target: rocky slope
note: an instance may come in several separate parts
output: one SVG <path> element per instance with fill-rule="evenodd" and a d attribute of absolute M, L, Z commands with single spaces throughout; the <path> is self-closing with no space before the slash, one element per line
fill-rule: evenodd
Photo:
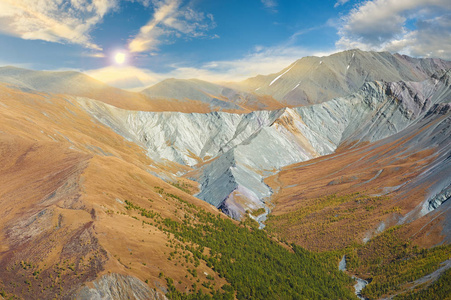
<path fill-rule="evenodd" d="M 385 52 L 368 52 L 355 49 L 334 54 L 324 57 L 304 57 L 278 73 L 267 75 L 261 75 L 246 80 L 233 86 L 260 94 L 270 95 L 283 103 L 296 106 L 310 104 L 320 103 L 336 97 L 344 96 L 357 91 L 367 82 L 376 81 L 396 82 L 401 81 L 422 81 L 430 77 L 439 70 L 451 68 L 451 62 L 435 59 L 417 59 L 402 55 Z"/>
<path fill-rule="evenodd" d="M 291 240 L 311 249 L 339 249 L 355 242 L 364 242 L 393 225 L 408 225 L 411 238 L 426 247 L 449 242 L 449 206 L 447 194 L 450 179 L 449 156 L 450 121 L 449 104 L 439 104 L 434 106 L 408 127 L 396 134 L 373 143 L 363 143 L 341 148 L 334 154 L 288 167 L 266 181 L 276 192 L 273 198 L 275 205 L 269 223 L 270 230 L 281 233 Z M 320 203 L 330 203 L 324 206 Z"/>
<path fill-rule="evenodd" d="M 145 145 L 149 157 L 159 162 L 169 161 L 190 166 L 197 170 L 187 173 L 187 176 L 197 180 L 201 185 L 201 192 L 196 196 L 218 207 L 226 208 L 229 213 L 238 218 L 247 209 L 257 209 L 263 206 L 261 199 L 270 196 L 270 189 L 262 182 L 264 173 L 269 174 L 281 167 L 295 162 L 309 159 L 332 152 L 337 147 L 327 137 L 305 126 L 299 116 L 292 109 L 284 109 L 276 111 L 260 111 L 247 114 L 214 113 L 204 114 L 160 113 L 124 111 L 84 99 L 78 99 L 83 106 L 105 124 L 110 124 L 115 131 L 137 143 Z M 225 206 L 224 201 L 236 198 L 236 210 Z M 238 202 L 238 195 L 241 197 L 242 204 Z"/>
<path fill-rule="evenodd" d="M 347 97 L 335 99 L 318 105 L 273 111 L 258 111 L 248 114 L 212 113 L 204 114 L 162 113 L 124 111 L 104 104 L 83 99 L 79 100 L 86 110 L 120 134 L 137 143 L 144 145 L 148 156 L 159 162 L 170 161 L 189 166 L 196 169 L 184 175 L 199 182 L 201 186 L 201 190 L 197 197 L 219 207 L 235 218 L 242 216 L 246 210 L 253 210 L 263 207 L 263 201 L 271 195 L 271 190 L 263 182 L 263 178 L 288 165 L 332 153 L 339 146 L 377 141 L 400 132 L 426 114 L 431 107 L 448 99 L 450 92 L 448 80 L 449 72 L 421 82 L 400 82 L 390 83 L 376 82 L 366 83 L 358 92 Z"/>

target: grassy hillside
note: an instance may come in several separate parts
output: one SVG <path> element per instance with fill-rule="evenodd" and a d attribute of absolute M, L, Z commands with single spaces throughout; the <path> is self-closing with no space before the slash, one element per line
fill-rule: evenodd
<path fill-rule="evenodd" d="M 241 224 L 231 220 L 213 207 L 191 195 L 196 189 L 195 184 L 187 179 L 170 177 L 178 167 L 175 163 L 166 166 L 150 160 L 141 147 L 126 140 L 107 127 L 95 121 L 72 97 L 51 95 L 44 93 L 29 93 L 0 85 L 0 206 L 0 296 L 9 299 L 71 299 L 84 287 L 92 287 L 105 277 L 114 285 L 114 274 L 133 276 L 146 287 L 170 298 L 261 299 L 349 299 L 353 298 L 352 283 L 348 276 L 337 271 L 339 256 L 319 255 L 293 245 L 286 245 L 268 237 L 265 231 L 256 230 L 254 221 L 247 220 Z M 124 295 L 134 295 L 131 286 L 122 285 L 120 292 Z M 166 182 L 151 174 L 160 174 Z"/>

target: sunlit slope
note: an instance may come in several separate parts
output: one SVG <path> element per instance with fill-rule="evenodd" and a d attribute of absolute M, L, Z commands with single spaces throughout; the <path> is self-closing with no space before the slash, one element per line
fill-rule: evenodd
<path fill-rule="evenodd" d="M 376 81 L 394 82 L 399 81 L 423 81 L 438 71 L 450 69 L 451 62 L 435 59 L 418 59 L 386 52 L 367 52 L 356 49 L 338 53 L 325 57 L 304 57 L 278 73 L 267 75 L 259 75 L 241 82 L 233 82 L 218 84 L 196 79 L 167 79 L 148 88 L 139 93 L 130 92 L 109 86 L 82 73 L 71 71 L 62 72 L 36 71 L 12 67 L 0 67 L 0 82 L 16 85 L 24 89 L 92 98 L 124 109 L 146 111 L 171 111 L 204 113 L 214 111 L 221 111 L 243 113 L 259 110 L 270 110 L 319 103 L 356 92 L 367 82 Z"/>
<path fill-rule="evenodd" d="M 148 227 L 145 231 L 140 222 L 127 216 L 125 200 L 146 204 L 151 204 L 163 217 L 178 218 L 174 211 L 180 201 L 164 193 L 171 194 L 208 211 L 216 211 L 207 204 L 164 182 L 150 173 L 156 173 L 169 179 L 173 178 L 171 174 L 151 166 L 152 162 L 139 146 L 125 140 L 106 127 L 96 122 L 70 98 L 63 98 L 46 94 L 31 94 L 2 86 L 0 100 L 2 108 L 0 125 L 1 153 L 1 188 L 0 201 L 2 206 L 1 229 L 1 275 L 3 283 L 8 279 L 8 285 L 2 284 L 0 290 L 5 290 L 7 294 L 16 294 L 29 299 L 37 295 L 42 298 L 67 296 L 76 292 L 83 283 L 113 272 L 134 276 L 142 280 L 156 278 L 163 269 L 170 276 L 174 267 L 166 258 L 168 237 L 155 228 L 152 241 L 142 242 L 144 237 L 150 237 Z M 131 258 L 129 248 L 139 253 L 127 265 L 119 263 L 121 255 Z M 132 271 L 130 265 L 132 261 L 143 268 Z M 147 297 L 151 291 L 148 285 L 143 285 Z M 174 279 L 181 275 L 181 271 L 174 271 Z M 23 285 L 24 277 L 31 284 Z M 146 260 L 150 266 L 144 267 Z M 158 263 L 151 264 L 155 258 Z M 118 237 L 118 246 L 114 241 Z"/>
<path fill-rule="evenodd" d="M 71 71 L 60 72 L 56 71 L 37 71 L 13 67 L 0 67 L 0 82 L 20 87 L 24 91 L 34 91 L 85 97 L 98 100 L 115 106 L 121 108 L 133 110 L 148 111 L 172 111 L 195 112 L 208 112 L 219 108 L 195 99 L 187 101 L 176 101 L 158 97 L 150 99 L 143 94 L 127 91 L 113 87 L 79 72 Z"/>
<path fill-rule="evenodd" d="M 288 105 L 303 105 L 320 103 L 336 97 L 345 96 L 359 90 L 365 82 L 376 81 L 394 82 L 399 81 L 423 81 L 438 71 L 451 68 L 451 62 L 438 59 L 417 59 L 402 55 L 385 52 L 369 52 L 356 49 L 337 53 L 323 57 L 317 57 L 311 56 L 300 59 L 278 73 L 253 77 L 233 86 L 260 94 L 272 95 L 276 100 Z"/>
<path fill-rule="evenodd" d="M 279 109 L 285 106 L 269 96 L 246 92 L 231 88 L 222 85 L 196 79 L 183 80 L 179 79 L 167 79 L 146 89 L 141 92 L 152 99 L 167 99 L 167 101 L 175 101 L 173 100 L 184 101 L 197 100 L 210 106 L 211 110 L 219 110 L 233 112 L 248 112 L 256 110 L 270 110 Z"/>

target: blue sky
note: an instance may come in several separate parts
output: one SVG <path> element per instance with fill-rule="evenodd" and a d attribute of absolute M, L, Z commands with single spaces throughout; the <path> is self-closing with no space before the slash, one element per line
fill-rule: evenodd
<path fill-rule="evenodd" d="M 0 0 L 0 65 L 13 65 L 42 70 L 79 70 L 117 87 L 138 89 L 169 77 L 206 79 L 212 81 L 239 80 L 252 76 L 277 72 L 297 59 L 307 55 L 324 55 L 351 48 L 370 50 L 398 52 L 418 57 L 439 57 L 451 60 L 451 0 L 376 0 L 364 1 L 342 0 L 319 1 L 247 0 L 42 0 Z M 118 52 L 125 54 L 126 62 L 119 64 L 114 58 Z"/>

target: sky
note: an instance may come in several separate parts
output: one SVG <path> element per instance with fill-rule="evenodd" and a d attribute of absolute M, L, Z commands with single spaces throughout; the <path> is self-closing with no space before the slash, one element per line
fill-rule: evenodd
<path fill-rule="evenodd" d="M 0 0 L 0 66 L 10 65 L 39 70 L 78 70 L 116 87 L 138 90 L 167 78 L 196 78 L 212 81 L 236 81 L 260 74 L 268 74 L 278 72 L 296 60 L 309 55 L 322 56 L 349 49 L 358 48 L 366 50 L 397 52 L 415 57 L 435 57 L 451 60 L 451 0 L 370 0 L 366 1 L 346 0 L 315 1 L 291 0 Z"/>

